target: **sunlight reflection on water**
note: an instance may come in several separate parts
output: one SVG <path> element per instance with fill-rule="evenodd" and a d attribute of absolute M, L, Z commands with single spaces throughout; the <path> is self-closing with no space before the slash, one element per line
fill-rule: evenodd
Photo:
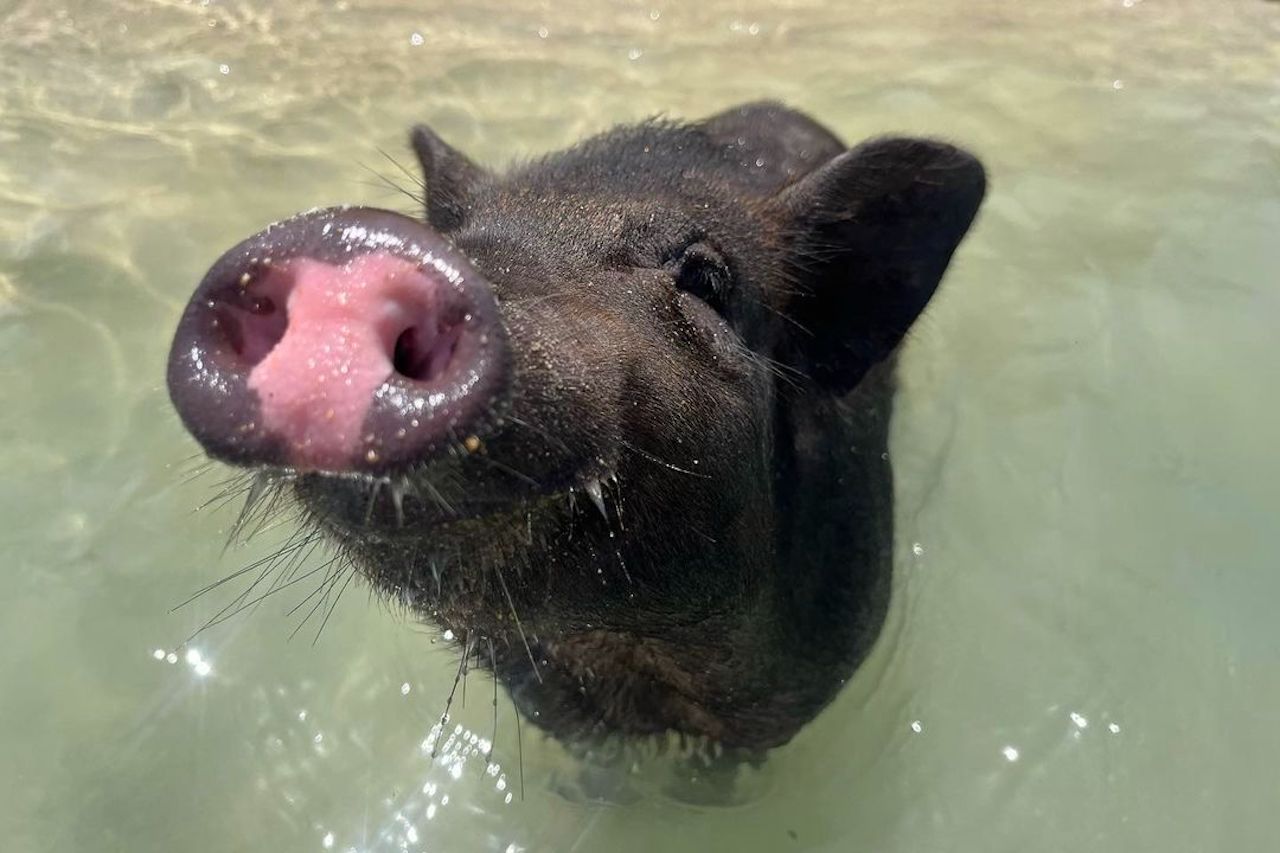
<path fill-rule="evenodd" d="M 458 3 L 442 9 L 353 2 L 17 2 L 0 36 L 0 346 L 0 550 L 10 583 L 0 607 L 0 834 L 13 850 L 1079 850 L 1247 850 L 1272 846 L 1280 639 L 1274 623 L 1279 405 L 1273 392 L 1280 194 L 1277 184 L 1280 6 L 1261 2 L 844 2 Z M 411 208 L 369 172 L 394 174 L 380 150 L 406 163 L 405 129 L 422 120 L 485 163 L 527 157 L 618 121 L 659 113 L 693 116 L 766 95 L 807 108 L 851 140 L 891 130 L 947 136 L 981 153 L 993 172 L 990 202 L 905 354 L 894 441 L 899 503 L 898 596 L 884 642 L 834 706 L 762 768 L 724 777 L 688 755 L 576 758 L 517 724 L 504 695 L 494 725 L 491 683 L 479 673 L 437 729 L 458 661 L 432 633 L 360 595 L 348 595 L 318 639 L 288 637 L 301 617 L 283 595 L 181 644 L 235 596 L 180 601 L 288 541 L 288 526 L 221 556 L 234 507 L 202 509 L 226 473 L 213 467 L 189 482 L 192 452 L 162 392 L 163 363 L 176 313 L 211 259 L 247 233 L 301 208 L 345 202 Z"/>

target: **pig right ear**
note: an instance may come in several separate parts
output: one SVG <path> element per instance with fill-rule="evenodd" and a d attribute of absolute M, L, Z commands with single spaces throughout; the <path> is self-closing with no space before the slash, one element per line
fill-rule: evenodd
<path fill-rule="evenodd" d="M 451 146 L 425 125 L 417 125 L 411 131 L 410 142 L 422 168 L 427 221 L 439 231 L 450 231 L 461 225 L 466 216 L 467 198 L 473 186 L 484 177 L 485 172 L 464 154 Z"/>
<path fill-rule="evenodd" d="M 834 394 L 849 392 L 869 369 L 891 353 L 926 306 L 975 215 L 986 190 L 983 166 L 969 153 L 942 142 L 919 138 L 887 137 L 869 141 L 830 160 L 775 196 L 771 205 L 781 224 L 791 295 L 782 309 L 798 328 L 790 334 L 778 354 Z"/>

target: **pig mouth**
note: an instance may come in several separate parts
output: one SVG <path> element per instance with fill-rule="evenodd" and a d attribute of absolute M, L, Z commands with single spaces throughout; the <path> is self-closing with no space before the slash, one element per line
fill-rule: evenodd
<path fill-rule="evenodd" d="M 496 491 L 470 487 L 468 475 L 447 476 L 434 469 L 431 476 L 411 475 L 395 478 L 341 477 L 328 474 L 285 472 L 258 475 L 274 483 L 287 483 L 313 523 L 346 540 L 406 544 L 433 550 L 489 547 L 489 537 L 517 529 L 525 539 L 532 535 L 532 527 L 545 528 L 549 522 L 557 527 L 592 516 L 610 524 L 609 496 L 617 487 L 613 475 L 572 476 L 565 484 L 536 490 Z M 443 481 L 466 484 L 460 490 L 447 488 Z"/>

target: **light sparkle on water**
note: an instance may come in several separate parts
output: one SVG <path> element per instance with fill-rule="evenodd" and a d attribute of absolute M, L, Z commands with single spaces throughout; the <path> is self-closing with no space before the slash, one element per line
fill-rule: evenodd
<path fill-rule="evenodd" d="M 203 656 L 199 649 L 195 648 L 189 648 L 185 654 L 185 661 L 191 667 L 193 672 L 199 677 L 206 677 L 212 673 L 212 665 Z"/>

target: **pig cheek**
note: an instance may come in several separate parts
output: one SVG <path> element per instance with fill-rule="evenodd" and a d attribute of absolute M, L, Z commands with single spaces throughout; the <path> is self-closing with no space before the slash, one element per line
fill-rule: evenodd
<path fill-rule="evenodd" d="M 619 390 L 624 383 L 618 341 L 627 337 L 626 330 L 613 322 L 569 323 L 553 313 L 515 314 L 508 315 L 506 326 L 514 360 L 511 411 L 522 424 L 506 431 L 518 463 L 535 469 L 540 464 L 554 468 L 579 467 L 585 457 L 611 456 L 610 437 L 618 433 Z M 598 320 L 608 320 L 608 315 L 600 312 Z"/>
<path fill-rule="evenodd" d="M 686 320 L 698 342 L 704 346 L 719 370 L 735 374 L 744 373 L 749 366 L 748 360 L 743 357 L 740 341 L 728 322 L 717 312 L 700 299 L 690 294 L 681 292 L 677 295 L 676 304 L 679 314 Z"/>

